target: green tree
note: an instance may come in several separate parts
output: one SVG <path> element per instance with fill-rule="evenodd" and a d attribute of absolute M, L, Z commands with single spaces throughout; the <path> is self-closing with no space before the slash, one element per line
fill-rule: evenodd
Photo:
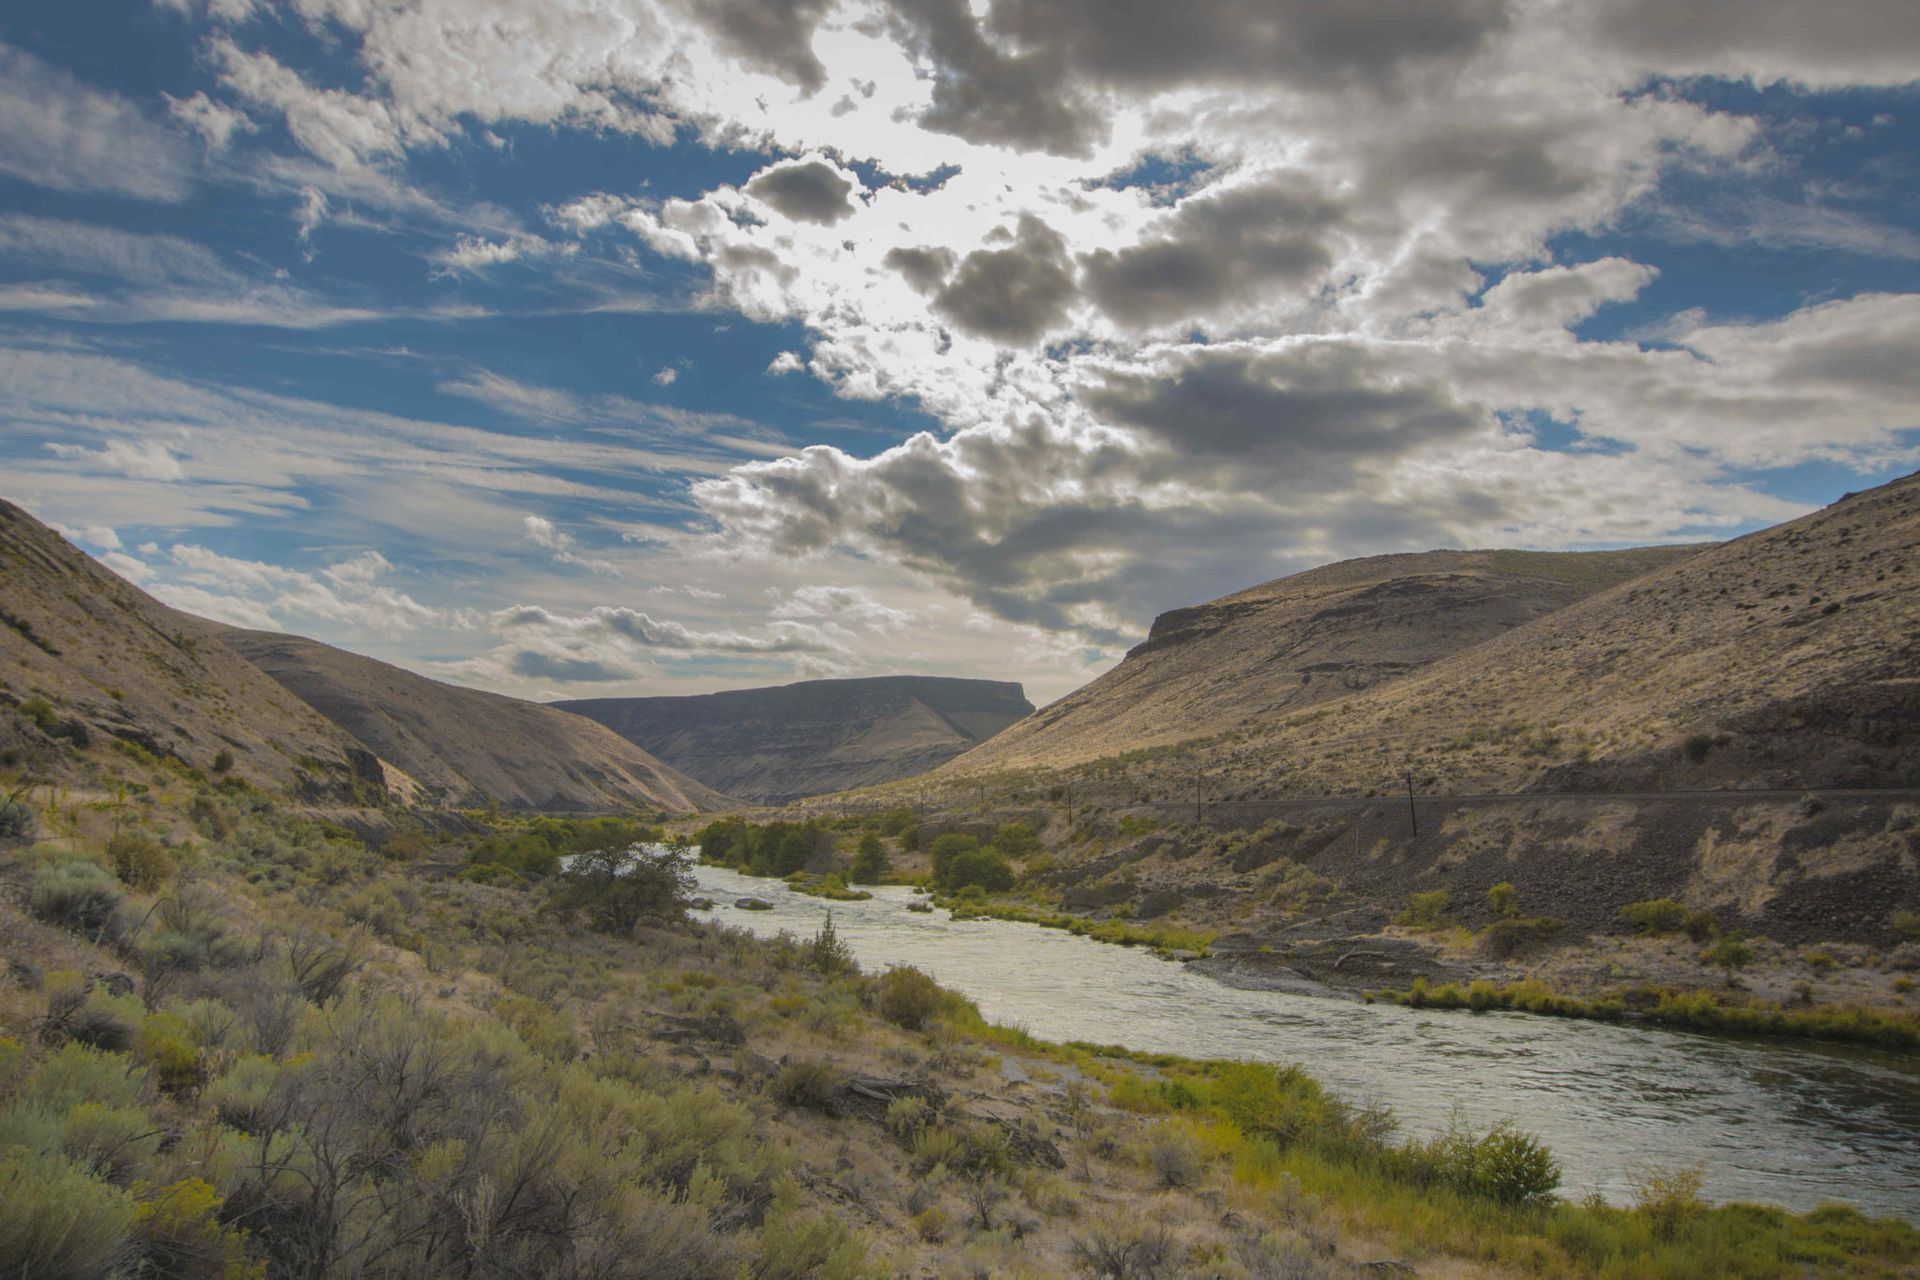
<path fill-rule="evenodd" d="M 961 855 L 978 851 L 981 842 L 975 837 L 959 833 L 948 833 L 935 838 L 929 851 L 933 876 L 936 883 L 943 885 L 947 883 L 952 862 Z"/>
<path fill-rule="evenodd" d="M 851 881 L 857 884 L 877 884 L 883 881 L 890 869 L 885 847 L 877 832 L 869 830 L 863 833 L 851 870 Z"/>
<path fill-rule="evenodd" d="M 628 933 L 639 924 L 682 920 L 695 883 L 687 856 L 671 850 L 642 853 L 624 849 L 605 849 L 578 854 L 561 876 L 551 906 L 561 914 L 582 916 L 594 930 L 615 935 Z"/>
<path fill-rule="evenodd" d="M 940 887 L 952 892 L 974 885 L 991 892 L 1004 891 L 1013 888 L 1015 876 L 1011 866 L 1003 855 L 993 846 L 984 846 L 958 853 L 949 860 L 938 880 Z"/>
<path fill-rule="evenodd" d="M 1487 893 L 1487 901 L 1490 908 L 1497 914 L 1504 917 L 1512 918 L 1519 916 L 1519 903 L 1514 886 L 1509 882 L 1502 882 L 1492 886 Z"/>

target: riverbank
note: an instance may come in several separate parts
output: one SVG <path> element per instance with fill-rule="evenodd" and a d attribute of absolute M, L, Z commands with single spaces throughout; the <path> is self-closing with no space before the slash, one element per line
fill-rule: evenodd
<path fill-rule="evenodd" d="M 1379 990 L 1368 996 L 1415 1008 L 1515 1011 L 1554 1017 L 1611 1021 L 1634 1019 L 1657 1025 L 1734 1034 L 1802 1038 L 1859 1044 L 1905 1051 L 1920 1049 L 1920 1023 L 1859 1007 L 1793 1009 L 1709 990 L 1678 991 L 1645 986 L 1632 987 L 1619 996 L 1588 1000 L 1556 992 L 1542 983 L 1526 981 L 1504 985 L 1483 980 L 1430 987 L 1422 978 L 1405 991 Z"/>

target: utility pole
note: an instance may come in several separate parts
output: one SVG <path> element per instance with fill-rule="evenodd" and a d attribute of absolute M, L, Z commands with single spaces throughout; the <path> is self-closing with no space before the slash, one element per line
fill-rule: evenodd
<path fill-rule="evenodd" d="M 1417 811 L 1415 807 L 1413 777 L 1410 769 L 1406 776 L 1410 820 L 1413 836 L 1417 838 L 1418 832 Z"/>

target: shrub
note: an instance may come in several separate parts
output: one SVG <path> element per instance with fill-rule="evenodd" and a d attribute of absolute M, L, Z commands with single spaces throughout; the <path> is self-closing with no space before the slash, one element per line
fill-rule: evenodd
<path fill-rule="evenodd" d="M 1560 1184 L 1560 1169 L 1548 1150 L 1532 1135 L 1501 1121 L 1474 1146 L 1471 1181 L 1475 1188 L 1505 1204 L 1520 1204 L 1549 1199 Z"/>
<path fill-rule="evenodd" d="M 856 966 L 850 946 L 838 936 L 830 909 L 818 933 L 801 945 L 801 950 L 807 964 L 816 971 L 829 976 L 836 976 L 850 971 Z"/>
<path fill-rule="evenodd" d="M 1709 734 L 1701 733 L 1692 735 L 1685 739 L 1682 745 L 1682 752 L 1688 761 L 1695 764 L 1703 763 L 1708 757 L 1715 745 L 1714 738 Z"/>
<path fill-rule="evenodd" d="M 234 767 L 235 757 L 231 749 L 223 747 L 216 754 L 211 764 L 211 770 L 216 774 L 226 774 Z"/>
<path fill-rule="evenodd" d="M 20 1146 L 0 1151 L 0 1258 L 5 1258 L 8 1273 L 21 1276 L 82 1278 L 113 1274 L 127 1257 L 133 1206 L 124 1192 L 94 1178 L 65 1158 L 35 1154 Z"/>
<path fill-rule="evenodd" d="M 121 831 L 114 834 L 107 843 L 106 852 L 120 880 L 136 888 L 151 891 L 165 882 L 173 874 L 173 859 L 167 850 L 152 836 L 137 831 Z"/>
<path fill-rule="evenodd" d="M 1835 956 L 1823 949 L 1815 949 L 1806 953 L 1804 957 L 1805 962 L 1817 973 L 1825 975 L 1838 967 L 1838 962 Z"/>
<path fill-rule="evenodd" d="M 108 1052 L 122 1052 L 132 1046 L 144 1012 L 140 999 L 132 996 L 115 997 L 104 989 L 96 987 L 87 992 L 84 1002 L 70 1015 L 59 1019 L 59 1030 L 72 1040 Z M 55 1030 L 55 1001 L 49 998 L 49 1031 Z"/>
<path fill-rule="evenodd" d="M 1174 1274 L 1176 1243 L 1170 1228 L 1164 1221 L 1145 1221 L 1115 1217 L 1100 1220 L 1071 1235 L 1069 1244 L 1077 1271 L 1106 1280 L 1152 1280 Z"/>
<path fill-rule="evenodd" d="M 30 839 L 35 827 L 33 814 L 28 804 L 22 798 L 27 788 L 24 784 L 12 793 L 0 798 L 0 840 L 23 841 Z"/>
<path fill-rule="evenodd" d="M 1704 955 L 1705 962 L 1723 970 L 1730 983 L 1736 971 L 1749 965 L 1754 958 L 1753 949 L 1737 934 L 1730 934 L 1720 938 Z"/>
<path fill-rule="evenodd" d="M 1711 912 L 1702 909 L 1688 912 L 1681 927 L 1692 942 L 1703 943 L 1715 937 L 1719 932 L 1719 926 Z"/>
<path fill-rule="evenodd" d="M 881 1016 L 888 1021 L 909 1031 L 920 1030 L 937 1013 L 943 1002 L 943 992 L 930 976 L 913 966 L 896 966 L 883 973 L 877 983 L 877 1006 Z"/>
<path fill-rule="evenodd" d="M 70 1108 L 60 1122 L 61 1144 L 68 1155 L 101 1177 L 124 1184 L 159 1151 L 164 1135 L 143 1107 L 113 1107 L 85 1101 Z"/>
<path fill-rule="evenodd" d="M 31 722 L 43 733 L 52 733 L 57 723 L 57 716 L 51 704 L 44 697 L 32 697 L 19 704 L 17 709 L 19 714 Z"/>
<path fill-rule="evenodd" d="M 1450 905 L 1450 893 L 1444 889 L 1411 894 L 1407 907 L 1395 918 L 1395 923 L 1407 927 L 1431 929 L 1443 924 Z"/>
<path fill-rule="evenodd" d="M 1478 937 L 1478 945 L 1484 953 L 1496 958 L 1509 958 L 1553 937 L 1562 927 L 1562 922 L 1549 916 L 1524 919 L 1502 919 L 1487 927 Z"/>
<path fill-rule="evenodd" d="M 1245 1133 L 1270 1137 L 1284 1148 L 1319 1129 L 1326 1117 L 1328 1105 L 1319 1084 L 1296 1065 L 1278 1067 L 1249 1061 L 1217 1066 L 1209 1093 L 1214 1104 Z"/>
<path fill-rule="evenodd" d="M 1620 915 L 1644 934 L 1656 936 L 1674 932 L 1682 928 L 1687 918 L 1687 907 L 1671 898 L 1660 898 L 1630 903 L 1620 909 Z"/>
<path fill-rule="evenodd" d="M 1510 882 L 1501 882 L 1490 887 L 1486 895 L 1488 906 L 1497 915 L 1510 918 L 1519 916 L 1518 894 Z"/>
<path fill-rule="evenodd" d="M 198 1089 L 203 1080 L 203 1067 L 197 1043 L 186 1021 L 173 1013 L 159 1013 L 148 1016 L 140 1030 L 137 1043 L 138 1057 L 150 1067 L 159 1086 L 171 1094 L 186 1094 Z"/>
<path fill-rule="evenodd" d="M 141 1100 L 146 1089 L 147 1072 L 121 1053 L 103 1052 L 72 1041 L 44 1059 L 35 1073 L 19 1090 L 18 1097 L 43 1103 L 60 1114 L 80 1102 L 94 1102 L 110 1106 L 133 1106 Z"/>
<path fill-rule="evenodd" d="M 78 859 L 50 863 L 38 869 L 30 881 L 29 905 L 34 914 L 69 929 L 86 933 L 105 940 L 118 940 L 122 927 L 120 914 L 125 895 L 110 873 L 96 864 Z"/>
<path fill-rule="evenodd" d="M 1001 825 L 997 830 L 992 841 L 993 846 L 1009 858 L 1024 859 L 1038 849 L 1039 842 L 1034 832 L 1025 822 L 1012 822 Z"/>
<path fill-rule="evenodd" d="M 1635 1171 L 1634 1204 L 1649 1219 L 1657 1240 L 1672 1240 L 1684 1225 L 1704 1212 L 1706 1206 L 1699 1195 L 1704 1183 L 1703 1166 L 1695 1165 L 1671 1170 L 1648 1167 Z"/>
<path fill-rule="evenodd" d="M 1894 913 L 1890 922 L 1893 929 L 1911 941 L 1920 942 L 1920 913 L 1902 910 Z"/>
<path fill-rule="evenodd" d="M 1161 1185 L 1170 1188 L 1190 1187 L 1200 1180 L 1205 1170 L 1205 1164 L 1199 1145 L 1191 1135 L 1163 1124 L 1149 1142 L 1146 1153 L 1147 1164 Z"/>
<path fill-rule="evenodd" d="M 788 1106 L 830 1113 L 834 1110 L 842 1082 L 839 1073 L 828 1063 L 814 1059 L 795 1058 L 783 1065 L 773 1081 L 772 1092 L 777 1099 Z"/>
<path fill-rule="evenodd" d="M 250 1054 L 237 1059 L 226 1072 L 209 1083 L 203 1095 L 222 1122 L 242 1132 L 258 1132 L 262 1127 L 269 1101 L 282 1070 L 282 1066 L 266 1055 Z"/>
<path fill-rule="evenodd" d="M 185 885 L 158 903 L 156 928 L 141 950 L 150 972 L 172 970 L 191 973 L 232 965 L 242 959 L 245 949 L 240 940 L 231 935 L 219 912 L 216 896 L 199 885 Z"/>
<path fill-rule="evenodd" d="M 134 1212 L 134 1225 L 146 1269 L 158 1275 L 183 1277 L 264 1278 L 264 1266 L 247 1258 L 245 1234 L 222 1226 L 218 1213 L 223 1202 L 213 1186 L 201 1178 L 188 1178 L 146 1193 Z"/>

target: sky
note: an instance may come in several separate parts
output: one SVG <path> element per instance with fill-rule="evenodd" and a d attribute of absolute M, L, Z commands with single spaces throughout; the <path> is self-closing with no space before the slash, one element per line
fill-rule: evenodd
<path fill-rule="evenodd" d="M 1920 467 L 1920 6 L 1909 0 L 1342 0 L 286 0 L 93 0 L 0 11 L 0 491 L 169 604 L 235 624 L 305 633 L 445 680 L 536 698 L 688 693 L 817 677 L 917 673 L 1020 680 L 1043 703 L 1110 668 L 1159 613 L 1348 556 L 1445 547 L 1589 548 L 1737 536 Z"/>

